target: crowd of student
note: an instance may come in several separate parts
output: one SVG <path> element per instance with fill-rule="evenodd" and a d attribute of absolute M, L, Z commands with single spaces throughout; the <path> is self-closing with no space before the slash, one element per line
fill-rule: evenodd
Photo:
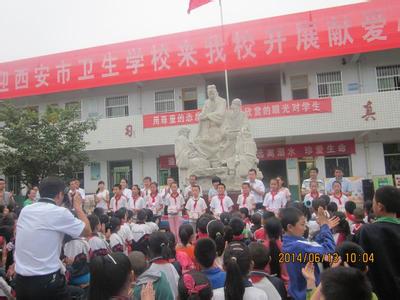
<path fill-rule="evenodd" d="M 400 219 L 400 191 L 388 185 L 377 190 L 373 202 L 366 202 L 362 209 L 344 197 L 343 182 L 338 178 L 329 183 L 331 188 L 321 185 L 317 178 L 318 170 L 314 169 L 303 185 L 304 201 L 293 201 L 281 178 L 271 179 L 268 194 L 254 169 L 249 171 L 249 180 L 243 183 L 241 193 L 235 202 L 228 196 L 225 186 L 218 177 L 213 179 L 213 186 L 205 198 L 195 176 L 190 176 L 190 184 L 181 190 L 172 178 L 168 178 L 167 186 L 159 192 L 157 184 L 148 177 L 144 177 L 142 189 L 137 184 L 130 187 L 124 179 L 113 187 L 112 198 L 102 181 L 96 194 L 96 208 L 88 216 L 82 209 L 82 196 L 75 179 L 70 182 L 69 191 L 64 194 L 63 182 L 56 178 L 43 179 L 39 188 L 41 198 L 26 206 L 18 213 L 11 208 L 3 213 L 0 223 L 0 245 L 2 249 L 2 269 L 0 287 L 4 299 L 44 299 L 139 299 L 150 300 L 189 299 L 193 300 L 226 299 L 232 300 L 319 299 L 331 300 L 342 299 L 400 299 Z M 327 189 L 331 195 L 325 195 Z"/>

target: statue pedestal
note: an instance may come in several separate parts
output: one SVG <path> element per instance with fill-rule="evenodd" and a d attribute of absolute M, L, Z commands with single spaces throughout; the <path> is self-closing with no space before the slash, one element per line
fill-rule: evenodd
<path fill-rule="evenodd" d="M 211 188 L 212 184 L 212 178 L 217 175 L 226 186 L 227 192 L 236 192 L 241 190 L 241 184 L 247 179 L 239 177 L 234 174 L 229 174 L 227 167 L 220 167 L 216 168 L 208 168 L 199 170 L 192 173 L 197 176 L 197 180 L 198 184 L 202 187 L 203 191 L 207 191 Z"/>

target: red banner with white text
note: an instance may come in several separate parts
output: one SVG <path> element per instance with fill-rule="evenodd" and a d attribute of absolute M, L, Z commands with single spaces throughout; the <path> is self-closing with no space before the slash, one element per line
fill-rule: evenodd
<path fill-rule="evenodd" d="M 400 44 L 400 0 L 376 0 L 354 4 L 232 24 L 224 26 L 224 41 L 219 27 L 215 27 L 120 43 L 20 60 L 0 64 L 0 99 L 67 91 L 166 78 L 222 71 L 226 68 L 229 70 L 256 67 L 281 63 L 398 48 Z"/>
<path fill-rule="evenodd" d="M 328 113 L 332 112 L 332 103 L 331 98 L 324 98 L 322 99 L 313 99 L 299 100 L 283 101 L 260 103 L 245 105 L 242 106 L 242 110 L 247 113 L 249 119 L 280 117 L 302 115 L 311 114 Z M 181 125 L 188 125 L 197 124 L 199 121 L 200 110 L 191 110 L 189 111 L 173 112 L 169 113 L 153 114 L 143 115 L 143 128 L 150 128 L 165 127 Z"/>
<path fill-rule="evenodd" d="M 345 141 L 323 142 L 317 143 L 299 144 L 287 145 L 267 146 L 258 148 L 257 153 L 257 157 L 261 160 L 283 160 L 291 158 L 311 157 L 324 156 L 332 156 L 349 155 L 355 153 L 355 144 L 354 140 L 347 140 Z"/>

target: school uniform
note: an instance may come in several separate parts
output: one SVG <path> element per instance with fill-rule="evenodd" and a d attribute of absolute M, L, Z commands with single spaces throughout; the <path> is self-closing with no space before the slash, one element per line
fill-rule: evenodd
<path fill-rule="evenodd" d="M 127 188 L 125 188 L 122 192 L 122 193 L 126 198 L 129 202 L 129 198 L 130 200 L 132 196 L 132 192 L 131 189 Z"/>
<path fill-rule="evenodd" d="M 96 196 L 99 200 L 100 201 L 96 204 L 96 208 L 97 207 L 104 209 L 106 211 L 108 211 L 110 203 L 106 201 L 107 196 L 109 196 L 109 191 L 106 189 L 105 189 L 101 192 L 99 191 L 96 195 Z"/>
<path fill-rule="evenodd" d="M 178 287 L 179 275 L 174 266 L 166 260 L 162 259 L 163 258 L 159 258 L 157 259 L 153 259 L 151 265 L 148 270 L 151 271 L 159 271 L 164 273 L 169 283 L 174 298 L 175 300 L 178 296 Z"/>
<path fill-rule="evenodd" d="M 88 242 L 83 238 L 79 238 L 71 240 L 64 245 L 64 254 L 68 259 L 73 260 L 72 265 L 68 267 L 71 275 L 70 279 L 69 284 L 79 286 L 83 284 L 88 284 L 90 280 L 90 273 L 88 264 L 90 247 Z"/>
<path fill-rule="evenodd" d="M 338 207 L 338 211 L 343 212 L 345 212 L 345 204 L 348 200 L 348 197 L 342 193 L 340 195 L 336 195 L 334 194 L 330 196 L 330 201 L 334 202 L 336 203 Z"/>
<path fill-rule="evenodd" d="M 85 224 L 80 220 L 74 217 L 70 211 L 65 208 L 56 205 L 53 199 L 43 198 L 39 202 L 28 206 L 22 210 L 17 223 L 16 235 L 17 237 L 14 258 L 15 259 L 16 283 L 16 290 L 18 299 L 42 299 L 47 298 L 68 299 L 68 294 L 65 283 L 65 277 L 61 270 L 61 265 L 60 256 L 63 238 L 66 233 L 73 238 L 78 238 L 83 231 Z M 50 286 L 48 284 L 51 280 L 54 284 Z"/>
<path fill-rule="evenodd" d="M 279 211 L 279 209 L 284 208 L 286 205 L 287 201 L 286 197 L 284 193 L 279 191 L 278 192 L 274 192 L 270 191 L 271 192 L 267 193 L 264 199 L 263 205 L 266 209 L 266 210 L 274 212 L 276 215 Z"/>
<path fill-rule="evenodd" d="M 120 228 L 118 232 L 118 235 L 124 240 L 127 251 L 129 252 L 131 243 L 133 239 L 131 228 L 129 224 L 128 223 L 124 223 Z"/>
<path fill-rule="evenodd" d="M 114 213 L 115 212 L 121 208 L 123 207 L 127 208 L 128 204 L 128 202 L 127 198 L 123 195 L 120 195 L 118 198 L 115 194 L 111 199 L 110 202 L 110 211 L 111 209 Z"/>
<path fill-rule="evenodd" d="M 162 213 L 163 205 L 163 201 L 161 196 L 158 192 L 156 195 L 149 194 L 145 199 L 146 199 L 146 207 L 151 210 L 152 210 L 154 216 L 161 216 L 163 212 Z"/>
<path fill-rule="evenodd" d="M 144 198 L 139 195 L 139 196 L 136 197 L 132 196 L 128 201 L 128 209 L 133 211 L 136 216 L 136 210 L 140 210 L 146 208 L 146 202 Z"/>
<path fill-rule="evenodd" d="M 311 203 L 311 205 L 313 201 L 319 198 L 321 194 L 317 191 L 316 193 L 310 193 L 306 194 L 304 198 L 303 203 Z"/>
<path fill-rule="evenodd" d="M 302 188 L 301 186 L 303 192 L 308 193 L 310 192 L 310 184 L 313 180 L 310 178 L 303 180 L 302 184 Z M 316 181 L 318 185 L 318 191 L 320 194 L 324 194 L 325 192 L 325 185 L 323 180 L 319 179 L 316 180 Z"/>
<path fill-rule="evenodd" d="M 91 259 L 98 256 L 104 256 L 112 252 L 107 242 L 103 239 L 98 236 L 98 234 L 92 234 L 92 236 L 88 239 L 89 249 L 89 258 Z"/>
<path fill-rule="evenodd" d="M 249 210 L 249 214 L 252 215 L 254 211 L 255 205 L 255 200 L 252 194 L 244 195 L 243 193 L 238 196 L 238 198 L 237 203 L 239 207 L 239 209 L 244 207 L 248 209 Z"/>
<path fill-rule="evenodd" d="M 246 280 L 245 283 L 245 289 L 243 297 L 243 300 L 269 300 L 269 299 L 266 293 L 262 290 L 256 287 L 254 287 L 252 283 L 248 280 Z M 213 291 L 213 299 L 216 300 L 225 300 L 225 292 L 223 288 L 219 289 L 217 289 Z"/>
<path fill-rule="evenodd" d="M 190 222 L 194 225 L 195 225 L 199 217 L 203 214 L 204 214 L 207 208 L 207 205 L 204 199 L 200 197 L 198 199 L 194 199 L 192 196 L 187 202 L 185 208 L 187 211 L 189 216 Z"/>
<path fill-rule="evenodd" d="M 127 255 L 128 255 L 128 253 L 124 239 L 117 233 L 112 233 L 110 237 L 110 241 L 109 241 L 112 252 L 121 252 Z"/>
<path fill-rule="evenodd" d="M 223 195 L 222 198 L 219 194 L 218 196 L 214 196 L 211 201 L 210 206 L 211 211 L 217 216 L 218 216 L 224 212 L 229 212 L 233 206 L 234 204 L 231 198 L 228 196 Z"/>
<path fill-rule="evenodd" d="M 267 294 L 268 298 L 268 300 L 278 300 L 285 299 L 287 298 L 286 293 L 287 295 L 283 281 L 278 277 L 272 276 L 264 271 L 265 270 L 253 270 L 250 274 L 250 279 L 255 287 L 256 287 L 262 290 Z M 272 284 L 271 278 L 277 279 L 279 282 L 278 286 L 275 286 L 273 282 Z"/>
<path fill-rule="evenodd" d="M 167 194 L 166 198 L 165 199 L 165 203 L 168 207 L 167 211 L 168 213 L 168 219 L 170 230 L 175 236 L 178 240 L 179 238 L 179 228 L 181 221 L 182 214 L 182 210 L 185 204 L 185 201 L 182 195 L 178 193 L 174 194 L 170 193 L 172 194 Z"/>
<path fill-rule="evenodd" d="M 264 194 L 260 195 L 253 190 L 251 190 L 250 194 L 254 197 L 256 204 L 256 209 L 260 209 L 262 208 L 263 198 L 265 192 L 265 188 L 264 184 L 261 180 L 257 179 L 254 180 L 256 181 L 248 181 L 250 180 L 244 181 L 248 183 L 249 183 L 252 189 L 255 189 L 262 192 Z"/>
<path fill-rule="evenodd" d="M 185 199 L 187 199 L 191 197 L 192 195 L 192 186 L 190 185 L 186 187 L 185 188 L 183 192 L 183 195 Z M 199 185 L 200 189 L 199 195 L 202 196 L 203 194 L 201 186 L 200 187 Z"/>
<path fill-rule="evenodd" d="M 145 198 L 149 195 L 150 195 L 150 189 L 142 188 L 141 191 L 141 195 L 144 199 Z"/>

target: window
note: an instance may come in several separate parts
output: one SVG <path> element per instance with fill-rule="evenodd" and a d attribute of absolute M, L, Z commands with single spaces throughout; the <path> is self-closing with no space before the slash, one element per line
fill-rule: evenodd
<path fill-rule="evenodd" d="M 386 66 L 376 67 L 377 80 L 378 88 L 378 92 L 400 90 L 400 65 L 394 65 L 390 66 Z"/>
<path fill-rule="evenodd" d="M 106 117 L 108 118 L 121 117 L 128 116 L 129 114 L 128 101 L 128 97 L 127 95 L 125 96 L 119 96 L 107 97 L 106 100 Z"/>
<path fill-rule="evenodd" d="M 182 92 L 183 110 L 193 110 L 197 109 L 197 88 L 195 87 L 193 88 L 184 88 L 183 87 Z"/>
<path fill-rule="evenodd" d="M 298 75 L 294 76 L 291 76 L 290 78 L 292 94 L 292 99 L 305 99 L 309 98 L 308 93 L 308 76 L 306 75 Z"/>
<path fill-rule="evenodd" d="M 385 167 L 386 174 L 390 174 L 394 175 L 396 174 L 400 174 L 400 143 L 396 143 L 398 144 L 385 144 L 383 145 L 384 149 L 384 153 Z"/>
<path fill-rule="evenodd" d="M 336 71 L 334 72 L 317 73 L 317 77 L 318 93 L 319 97 L 338 96 L 342 95 L 343 93 L 342 82 L 341 73 L 340 71 Z"/>
<path fill-rule="evenodd" d="M 330 178 L 334 177 L 334 172 L 336 167 L 340 167 L 343 171 L 344 177 L 348 177 L 352 176 L 351 164 L 351 160 L 350 156 L 341 156 L 339 157 L 325 157 L 325 162 L 326 178 Z"/>
<path fill-rule="evenodd" d="M 173 88 L 172 90 L 168 90 L 155 92 L 155 112 L 158 113 L 174 112 L 175 110 L 175 96 Z"/>
<path fill-rule="evenodd" d="M 78 101 L 72 101 L 74 102 L 69 102 L 65 104 L 65 109 L 77 110 L 75 112 L 75 120 L 81 120 L 81 103 Z"/>

